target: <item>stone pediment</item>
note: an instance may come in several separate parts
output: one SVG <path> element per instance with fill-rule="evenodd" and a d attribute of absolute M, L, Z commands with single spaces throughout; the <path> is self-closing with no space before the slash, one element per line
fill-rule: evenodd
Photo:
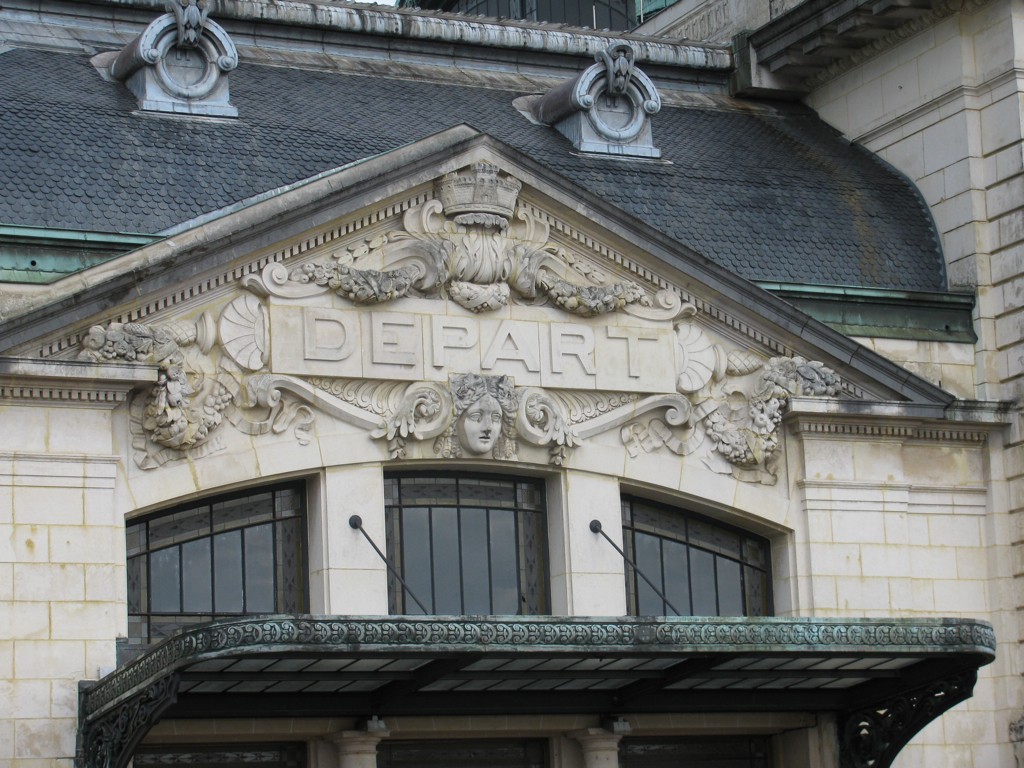
<path fill-rule="evenodd" d="M 594 440 L 615 440 L 629 456 L 663 450 L 742 480 L 774 483 L 782 417 L 792 397 L 944 402 L 948 396 L 745 282 L 572 188 L 484 136 L 465 143 L 463 129 L 418 145 L 418 162 L 407 165 L 409 150 L 334 174 L 128 255 L 107 270 L 108 298 L 126 268 L 143 260 L 150 276 L 144 297 L 69 318 L 43 306 L 25 316 L 54 331 L 33 337 L 27 323 L 15 323 L 14 333 L 31 338 L 14 348 L 20 354 L 104 362 L 150 362 L 160 366 L 159 382 L 132 399 L 131 418 L 135 463 L 144 470 L 221 450 L 232 433 L 253 436 L 287 432 L 306 445 L 318 420 L 340 420 L 364 433 L 368 451 L 386 459 L 429 458 L 563 463 Z M 101 273 L 84 277 L 78 307 L 103 303 Z"/>

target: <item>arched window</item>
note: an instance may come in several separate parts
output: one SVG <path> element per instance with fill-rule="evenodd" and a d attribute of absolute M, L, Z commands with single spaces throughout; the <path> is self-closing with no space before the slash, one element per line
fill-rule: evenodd
<path fill-rule="evenodd" d="M 306 608 L 306 581 L 303 486 L 291 484 L 230 495 L 184 505 L 127 524 L 129 644 L 146 644 L 160 640 L 183 627 L 215 619 L 248 614 L 303 612 Z"/>
<path fill-rule="evenodd" d="M 422 602 L 427 614 L 450 615 L 484 614 L 503 615 L 545 614 L 548 610 L 547 568 L 543 482 L 534 479 L 441 474 L 407 473 L 385 476 L 385 487 L 388 557 L 405 580 L 407 589 L 393 575 L 389 581 L 389 611 L 394 614 L 420 614 L 424 612 L 409 592 Z"/>
<path fill-rule="evenodd" d="M 770 579 L 770 546 L 766 539 L 714 521 L 691 512 L 625 496 L 622 501 L 623 529 L 626 555 L 637 565 L 636 569 L 626 566 L 627 606 L 632 615 L 763 616 L 772 614 Z M 667 603 L 637 574 L 637 569 L 652 581 L 667 599 Z"/>

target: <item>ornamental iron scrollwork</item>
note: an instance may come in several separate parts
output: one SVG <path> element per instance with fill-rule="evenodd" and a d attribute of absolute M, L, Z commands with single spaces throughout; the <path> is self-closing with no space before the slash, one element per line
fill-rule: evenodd
<path fill-rule="evenodd" d="M 175 703 L 180 677 L 176 674 L 166 674 L 153 680 L 98 716 L 86 716 L 82 719 L 78 736 L 78 753 L 76 761 L 78 768 L 123 768 L 130 762 L 134 749 L 167 709 Z M 84 710 L 85 694 L 79 709 Z"/>
<path fill-rule="evenodd" d="M 102 679 L 83 694 L 81 711 L 87 719 L 103 711 L 114 702 L 147 687 L 168 674 L 207 658 L 258 649 L 262 652 L 296 652 L 315 650 L 375 652 L 418 652 L 441 649 L 488 650 L 497 653 L 559 650 L 586 653 L 642 651 L 687 654 L 715 651 L 735 653 L 807 652 L 837 654 L 972 654 L 983 665 L 995 657 L 995 639 L 991 624 L 965 619 L 808 619 L 773 617 L 701 618 L 687 617 L 643 618 L 621 617 L 611 621 L 604 618 L 517 617 L 513 620 L 455 616 L 349 617 L 301 615 L 264 617 L 227 620 L 183 630 Z"/>
<path fill-rule="evenodd" d="M 954 706 L 970 697 L 977 679 L 977 670 L 971 669 L 958 672 L 909 692 L 904 693 L 874 705 L 846 713 L 840 719 L 839 724 L 841 768 L 888 768 L 901 750 L 920 730 Z"/>

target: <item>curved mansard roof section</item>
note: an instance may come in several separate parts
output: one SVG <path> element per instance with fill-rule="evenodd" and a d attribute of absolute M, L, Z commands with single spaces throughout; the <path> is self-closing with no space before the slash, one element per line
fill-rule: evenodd
<path fill-rule="evenodd" d="M 666 52 L 630 39 L 662 100 L 661 110 L 648 116 L 661 159 L 604 157 L 579 151 L 555 128 L 528 119 L 512 102 L 544 93 L 559 81 L 507 73 L 487 79 L 452 67 L 434 80 L 412 78 L 400 64 L 381 65 L 370 79 L 350 66 L 321 70 L 257 64 L 258 41 L 240 50 L 241 62 L 231 73 L 230 105 L 239 118 L 140 115 L 137 98 L 121 84 L 103 79 L 86 54 L 13 48 L 0 55 L 0 89 L 5 95 L 5 119 L 0 127 L 0 149 L 10 162 L 0 201 L 0 222 L 26 227 L 84 231 L 157 234 L 214 211 L 332 169 L 390 151 L 464 122 L 503 142 L 639 220 L 750 281 L 945 292 L 944 262 L 931 214 L 911 183 L 877 158 L 847 142 L 809 110 L 794 104 L 742 101 L 727 97 L 721 84 L 700 84 L 700 78 L 722 77 L 721 62 L 664 62 Z M 505 43 L 525 51 L 562 31 L 514 25 L 518 37 Z M 499 22 L 479 22 L 480 51 L 500 47 Z M 670 67 L 686 70 L 694 83 L 663 88 L 656 78 Z M 402 29 L 435 27 L 406 10 Z M 226 33 L 241 19 L 220 15 Z M 580 55 L 576 65 L 581 73 L 594 59 Z"/>
<path fill-rule="evenodd" d="M 47 286 L 35 286 L 5 298 L 6 321 L 0 327 L 0 351 L 45 356 L 77 344 L 68 331 L 137 317 L 135 297 L 148 296 L 147 313 L 159 310 L 169 286 L 190 296 L 202 296 L 205 284 L 221 284 L 263 270 L 268 248 L 275 248 L 274 264 L 291 258 L 302 243 L 320 242 L 337 236 L 328 221 L 379 221 L 381 216 L 391 216 L 399 230 L 413 232 L 429 225 L 416 218 L 423 207 L 443 205 L 457 223 L 478 226 L 507 223 L 512 204 L 502 199 L 501 183 L 527 196 L 526 208 L 539 206 L 545 221 L 574 242 L 587 243 L 585 250 L 603 270 L 643 276 L 653 303 L 662 289 L 694 298 L 711 319 L 758 331 L 750 338 L 769 354 L 800 355 L 849 372 L 852 397 L 865 400 L 904 401 L 918 416 L 942 418 L 953 396 L 871 351 L 727 269 L 693 251 L 523 153 L 469 127 L 458 126 L 402 148 L 313 177 L 300 184 L 193 221 L 162 240 Z M 461 209 L 452 169 L 472 170 L 479 164 L 500 171 L 497 193 L 485 209 Z M 508 287 L 529 301 L 538 285 L 530 269 L 509 280 Z M 542 288 L 553 301 L 572 299 L 557 280 Z M 527 215 L 519 238 L 540 235 Z M 434 186 L 436 197 L 424 196 L 428 184 Z"/>

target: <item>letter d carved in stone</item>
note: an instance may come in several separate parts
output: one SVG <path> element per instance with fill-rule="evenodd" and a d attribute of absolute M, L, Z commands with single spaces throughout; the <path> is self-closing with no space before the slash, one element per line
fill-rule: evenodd
<path fill-rule="evenodd" d="M 359 329 L 357 320 L 351 315 L 324 308 L 308 308 L 303 315 L 304 339 L 304 357 L 308 360 L 338 361 L 348 359 L 359 347 Z"/>

